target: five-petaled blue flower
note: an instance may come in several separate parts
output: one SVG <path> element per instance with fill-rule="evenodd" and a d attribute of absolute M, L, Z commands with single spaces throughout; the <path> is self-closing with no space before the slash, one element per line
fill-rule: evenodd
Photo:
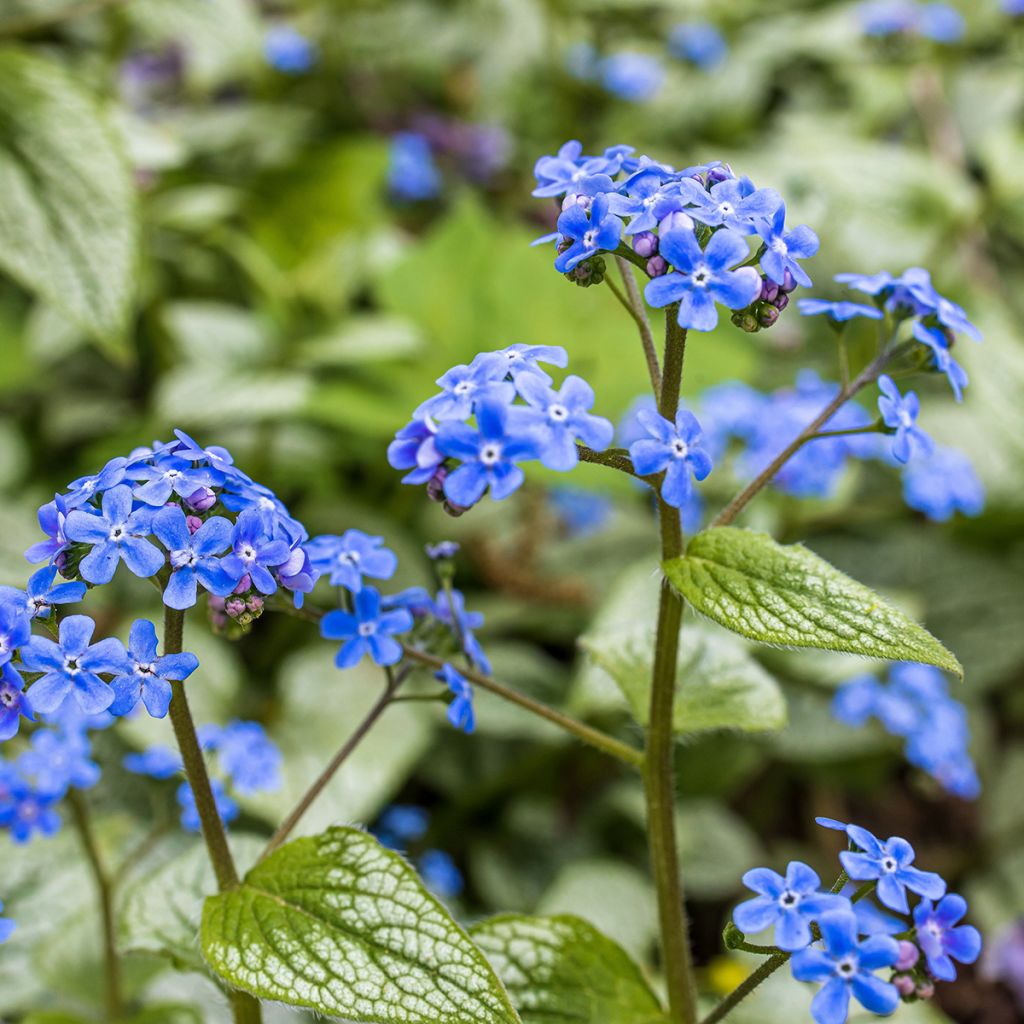
<path fill-rule="evenodd" d="M 119 560 L 123 560 L 130 571 L 137 576 L 145 578 L 155 575 L 166 561 L 163 553 L 146 538 L 152 533 L 153 508 L 143 508 L 132 511 L 133 499 L 131 488 L 122 483 L 104 492 L 101 501 L 102 512 L 98 514 L 75 509 L 69 512 L 65 524 L 65 535 L 69 540 L 92 545 L 91 551 L 82 559 L 79 567 L 82 578 L 93 584 L 106 584 L 112 579 Z"/>
<path fill-rule="evenodd" d="M 624 233 L 631 235 L 644 231 L 655 231 L 660 221 L 671 212 L 683 211 L 686 201 L 675 185 L 665 186 L 663 173 L 653 168 L 634 175 L 625 185 L 626 195 L 615 193 L 609 194 L 609 210 L 619 217 L 632 217 Z"/>
<path fill-rule="evenodd" d="M 785 230 L 786 209 L 784 203 L 780 203 L 771 220 L 758 221 L 755 226 L 758 234 L 764 242 L 765 250 L 761 255 L 760 262 L 761 268 L 769 279 L 780 285 L 785 284 L 787 271 L 797 283 L 806 287 L 812 284 L 811 279 L 796 260 L 812 257 L 819 250 L 819 239 L 807 225 L 801 225 L 789 232 Z"/>
<path fill-rule="evenodd" d="M 610 211 L 610 196 L 602 193 L 594 199 L 590 207 L 589 217 L 584 207 L 574 203 L 562 212 L 557 221 L 558 234 L 573 243 L 556 257 L 555 268 L 562 273 L 570 271 L 583 261 L 601 251 L 611 251 L 618 247 L 623 230 L 623 221 Z"/>
<path fill-rule="evenodd" d="M 575 375 L 570 375 L 565 380 L 560 391 L 555 391 L 536 377 L 523 376 L 518 383 L 518 390 L 531 408 L 540 431 L 539 453 L 542 463 L 549 468 L 560 471 L 570 471 L 578 463 L 577 438 L 596 451 L 602 451 L 611 443 L 615 429 L 609 420 L 590 414 L 595 398 L 593 390 L 587 382 Z"/>
<path fill-rule="evenodd" d="M 910 268 L 903 273 L 897 283 L 901 288 L 906 290 L 920 305 L 926 311 L 933 314 L 942 326 L 952 331 L 965 333 L 976 341 L 981 341 L 980 331 L 967 317 L 965 310 L 957 304 L 939 294 L 932 284 L 929 272 L 921 268 Z"/>
<path fill-rule="evenodd" d="M 882 393 L 878 400 L 878 406 L 886 426 L 895 430 L 892 447 L 893 456 L 899 461 L 906 464 L 915 448 L 923 455 L 930 455 L 934 449 L 934 445 L 930 437 L 915 424 L 920 410 L 920 402 L 915 392 L 909 392 L 903 397 L 889 375 L 883 375 L 878 378 L 878 386 Z"/>
<path fill-rule="evenodd" d="M 665 471 L 660 497 L 671 507 L 682 508 L 686 503 L 692 489 L 691 474 L 699 481 L 704 480 L 712 470 L 712 460 L 701 444 L 701 427 L 693 414 L 686 410 L 678 410 L 674 424 L 653 410 L 645 409 L 637 413 L 636 419 L 650 436 L 633 442 L 628 449 L 637 475 L 645 476 Z"/>
<path fill-rule="evenodd" d="M 17 773 L 13 773 L 13 778 L 1 780 L 5 798 L 0 804 L 0 827 L 6 828 L 13 842 L 20 845 L 28 842 L 36 832 L 43 836 L 53 836 L 60 830 L 62 821 L 54 805 L 61 799 L 63 795 L 35 789 Z"/>
<path fill-rule="evenodd" d="M 402 658 L 402 646 L 392 635 L 409 631 L 413 624 L 413 616 L 405 607 L 382 612 L 380 593 L 372 587 L 365 586 L 354 597 L 354 612 L 335 609 L 325 614 L 320 624 L 321 633 L 325 638 L 345 641 L 334 660 L 337 667 L 344 669 L 354 667 L 367 653 L 377 665 L 388 666 L 397 663 Z"/>
<path fill-rule="evenodd" d="M 205 520 L 194 534 L 190 532 L 187 520 L 181 508 L 171 504 L 160 511 L 153 517 L 153 532 L 169 551 L 171 573 L 163 593 L 164 605 L 181 611 L 196 604 L 198 582 L 216 596 L 225 596 L 230 593 L 237 581 L 227 574 L 217 557 L 229 547 L 232 528 L 230 521 L 218 516 Z"/>
<path fill-rule="evenodd" d="M 883 312 L 876 307 L 849 301 L 830 301 L 814 298 L 803 298 L 797 301 L 800 312 L 803 316 L 826 315 L 833 323 L 842 324 L 859 317 L 878 320 L 883 318 Z"/>
<path fill-rule="evenodd" d="M 121 456 L 109 461 L 99 473 L 79 478 L 72 482 L 69 486 L 69 492 L 63 496 L 67 509 L 73 509 L 90 501 L 95 495 L 100 494 L 117 485 L 124 479 L 127 460 Z"/>
<path fill-rule="evenodd" d="M 388 461 L 392 468 L 410 471 L 401 479 L 404 484 L 423 484 L 431 479 L 444 458 L 438 451 L 435 443 L 436 425 L 430 417 L 416 418 L 397 431 L 387 450 Z"/>
<path fill-rule="evenodd" d="M 705 250 L 701 249 L 695 235 L 688 231 L 670 231 L 660 239 L 660 254 L 673 265 L 673 271 L 649 281 L 645 289 L 645 296 L 650 305 L 660 308 L 679 301 L 678 322 L 681 327 L 707 331 L 712 330 L 718 323 L 716 300 L 731 309 L 743 309 L 761 293 L 761 277 L 754 268 L 749 266 L 736 270 L 729 269 L 749 258 L 749 248 L 741 236 L 725 228 L 713 234 Z"/>
<path fill-rule="evenodd" d="M 56 711 L 69 695 L 73 694 L 82 711 L 93 714 L 106 710 L 114 700 L 115 692 L 98 677 L 103 673 L 119 675 L 126 668 L 126 652 L 121 642 L 115 638 L 108 638 L 90 645 L 95 626 L 93 619 L 82 615 L 73 615 L 62 619 L 59 628 L 59 643 L 35 635 L 22 650 L 22 658 L 26 669 L 43 673 L 30 688 L 30 698 L 34 712 L 48 713 Z"/>
<path fill-rule="evenodd" d="M 555 156 L 541 156 L 535 163 L 534 172 L 538 184 L 531 194 L 536 197 L 556 197 L 572 190 L 576 184 L 585 178 L 600 174 L 605 175 L 615 175 L 622 166 L 624 157 L 632 151 L 632 147 L 624 146 L 609 147 L 600 158 L 582 155 L 582 144 L 577 140 L 570 140 L 563 145 Z"/>
<path fill-rule="evenodd" d="M 873 971 L 894 965 L 899 956 L 899 946 L 896 940 L 886 935 L 873 935 L 859 942 L 857 919 L 850 910 L 842 910 L 823 915 L 819 923 L 824 949 L 812 946 L 795 953 L 791 962 L 793 975 L 796 980 L 825 983 L 812 1000 L 811 1013 L 817 1024 L 843 1024 L 847 1019 L 851 994 L 870 1012 L 882 1015 L 892 1013 L 901 999 L 895 986 L 876 977 Z"/>
<path fill-rule="evenodd" d="M 561 368 L 567 367 L 568 357 L 565 347 L 546 345 L 530 345 L 523 343 L 515 343 L 500 351 L 506 358 L 508 372 L 516 385 L 524 377 L 531 377 L 539 379 L 549 384 L 553 378 L 539 366 L 541 362 Z"/>
<path fill-rule="evenodd" d="M 442 393 L 423 402 L 414 412 L 414 418 L 430 417 L 436 421 L 464 420 L 472 414 L 475 404 L 486 396 L 505 402 L 511 402 L 515 396 L 514 386 L 504 380 L 508 372 L 508 359 L 500 352 L 479 353 L 470 364 L 453 367 L 435 381 L 442 389 Z"/>
<path fill-rule="evenodd" d="M 714 184 L 709 191 L 692 178 L 683 178 L 678 185 L 681 196 L 694 207 L 685 211 L 694 219 L 709 226 L 723 226 L 744 235 L 753 234 L 757 224 L 771 217 L 782 202 L 781 196 L 773 189 L 756 189 L 748 177 L 727 179 Z"/>
<path fill-rule="evenodd" d="M 845 898 L 836 894 L 820 892 L 821 879 L 808 865 L 798 861 L 789 862 L 785 877 L 768 868 L 758 868 L 746 872 L 743 877 L 744 885 L 760 895 L 737 905 L 732 919 L 740 930 L 748 934 L 754 934 L 774 925 L 775 944 L 787 952 L 802 949 L 812 942 L 811 922 L 819 920 L 823 914 L 844 908 L 848 902 Z"/>
<path fill-rule="evenodd" d="M 287 542 L 274 538 L 269 534 L 263 517 L 257 509 L 248 509 L 240 513 L 231 534 L 232 551 L 221 560 L 221 567 L 237 583 L 247 574 L 254 587 L 263 594 L 273 594 L 277 589 L 277 582 L 269 568 L 280 566 L 289 560 L 291 553 Z"/>
<path fill-rule="evenodd" d="M 91 759 L 91 744 L 84 733 L 39 730 L 31 737 L 31 747 L 18 758 L 17 767 L 23 776 L 33 781 L 38 792 L 49 795 L 64 796 L 69 788 L 84 789 L 91 788 L 99 781 L 101 774 L 100 766 Z"/>
<path fill-rule="evenodd" d="M 855 825 L 847 825 L 845 830 L 848 837 L 858 847 L 858 851 L 847 850 L 840 853 L 840 860 L 850 878 L 857 881 L 877 880 L 877 896 L 887 908 L 906 914 L 909 910 L 906 889 L 933 900 L 939 898 L 946 892 L 946 884 L 937 873 L 922 871 L 912 866 L 915 855 L 913 848 L 904 838 L 892 837 L 883 843 L 866 829 Z"/>
<path fill-rule="evenodd" d="M 350 529 L 340 536 L 324 535 L 316 537 L 305 545 L 312 564 L 321 573 L 328 576 L 332 586 L 343 586 L 352 593 L 358 593 L 363 585 L 363 578 L 388 579 L 393 575 L 397 567 L 397 556 L 390 550 L 383 547 L 384 539 L 379 536 L 371 536 L 358 529 Z"/>
<path fill-rule="evenodd" d="M 282 761 L 281 752 L 268 736 L 260 723 L 252 721 L 233 721 L 219 731 L 213 747 L 217 750 L 220 768 L 228 775 L 235 790 L 242 796 L 254 795 L 260 792 L 277 790 L 281 784 L 280 770 Z"/>
<path fill-rule="evenodd" d="M 172 696 L 171 680 L 178 681 L 188 678 L 200 664 L 198 658 L 192 653 L 157 655 L 158 644 L 155 627 L 151 621 L 139 619 L 131 626 L 127 651 L 129 667 L 125 672 L 114 679 L 111 684 L 116 697 L 110 708 L 111 713 L 120 716 L 130 713 L 141 699 L 150 715 L 155 718 L 163 718 L 167 713 Z"/>
<path fill-rule="evenodd" d="M 950 893 L 934 906 L 931 899 L 923 899 L 913 911 L 917 941 L 925 955 L 929 970 L 934 977 L 942 981 L 956 980 L 957 972 L 953 960 L 966 964 L 974 963 L 980 954 L 982 942 L 980 932 L 971 925 L 957 925 L 967 912 L 967 904 L 961 896 Z"/>
<path fill-rule="evenodd" d="M 957 510 L 969 516 L 979 515 L 986 501 L 984 488 L 968 457 L 959 450 L 938 446 L 929 458 L 913 460 L 903 472 L 903 495 L 907 504 L 935 521 L 947 521 Z"/>
<path fill-rule="evenodd" d="M 473 693 L 471 685 L 456 669 L 446 662 L 441 670 L 436 673 L 436 678 L 445 683 L 453 694 L 454 698 L 448 706 L 447 717 L 452 726 L 468 734 L 473 733 L 475 726 L 475 719 L 473 703 Z"/>
<path fill-rule="evenodd" d="M 529 424 L 507 406 L 497 401 L 485 400 L 479 404 L 476 414 L 478 430 L 464 423 L 448 421 L 440 424 L 436 443 L 442 454 L 461 460 L 462 464 L 444 479 L 444 492 L 448 500 L 468 508 L 479 500 L 489 485 L 493 499 L 501 500 L 517 489 L 523 482 L 524 474 L 516 463 L 538 457 L 538 441 L 529 431 Z"/>
<path fill-rule="evenodd" d="M 134 497 L 145 504 L 159 508 L 171 500 L 173 495 L 186 499 L 202 488 L 218 486 L 224 482 L 222 474 L 208 466 L 193 467 L 191 462 L 176 455 L 163 455 L 151 464 L 143 464 L 128 471 L 127 475 L 138 483 L 134 490 Z"/>
<path fill-rule="evenodd" d="M 40 527 L 46 535 L 47 539 L 32 545 L 25 552 L 25 559 L 32 564 L 53 560 L 69 546 L 64 533 L 64 526 L 68 509 L 65 501 L 62 495 L 56 495 L 53 501 L 45 504 L 39 508 L 37 516 Z"/>
<path fill-rule="evenodd" d="M 13 665 L 7 663 L 0 670 L 0 743 L 8 740 L 18 732 L 22 715 L 33 721 L 32 707 L 28 697 L 24 692 L 24 681 Z"/>
<path fill-rule="evenodd" d="M 29 642 L 31 635 L 31 620 L 21 594 L 13 588 L 0 593 L 0 666 L 10 662 L 15 652 Z"/>
<path fill-rule="evenodd" d="M 56 566 L 51 565 L 44 567 L 33 574 L 28 580 L 25 597 L 27 610 L 31 618 L 48 619 L 54 605 L 78 602 L 83 599 L 87 591 L 87 585 L 79 581 L 63 582 L 54 586 L 57 570 Z"/>
<path fill-rule="evenodd" d="M 967 373 L 953 357 L 949 349 L 949 343 L 945 333 L 939 328 L 926 326 L 918 320 L 912 326 L 913 336 L 930 350 L 936 370 L 945 375 L 958 402 L 962 400 L 962 392 L 969 382 Z"/>

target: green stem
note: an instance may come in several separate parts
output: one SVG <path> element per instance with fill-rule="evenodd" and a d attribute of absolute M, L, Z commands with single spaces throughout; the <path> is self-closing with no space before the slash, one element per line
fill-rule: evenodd
<path fill-rule="evenodd" d="M 113 883 L 103 863 L 95 836 L 86 800 L 78 791 L 71 789 L 68 794 L 68 803 L 95 881 L 102 919 L 105 981 L 106 1014 L 109 1021 L 115 1021 L 121 1017 L 123 1005 L 120 964 L 117 948 L 117 938 L 114 905 Z"/>
<path fill-rule="evenodd" d="M 597 452 L 582 444 L 577 444 L 577 453 L 580 461 L 607 466 L 618 470 L 632 476 L 637 476 L 630 459 L 625 449 L 618 448 Z"/>
<path fill-rule="evenodd" d="M 651 328 L 642 297 L 629 263 L 620 256 L 616 256 L 616 262 L 626 290 L 626 297 L 621 296 L 609 277 L 605 277 L 606 281 L 632 317 L 637 325 L 654 395 L 660 394 L 662 385 L 660 366 Z"/>
<path fill-rule="evenodd" d="M 648 840 L 658 903 L 662 956 L 671 1020 L 677 1024 L 692 1024 L 696 1019 L 696 995 L 675 828 L 674 731 L 673 715 L 683 606 L 682 599 L 663 577 L 659 601 L 644 772 Z M 687 332 L 676 325 L 677 306 L 666 309 L 666 337 L 659 411 L 666 419 L 674 420 L 678 407 Z M 679 513 L 659 498 L 662 559 L 670 559 L 682 555 L 682 537 Z"/>

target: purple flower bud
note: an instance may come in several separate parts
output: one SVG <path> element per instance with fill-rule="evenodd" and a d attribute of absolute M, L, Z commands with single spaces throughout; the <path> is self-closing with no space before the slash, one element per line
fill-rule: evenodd
<path fill-rule="evenodd" d="M 63 551 L 58 553 L 53 562 L 62 576 L 67 565 L 67 553 Z"/>
<path fill-rule="evenodd" d="M 707 173 L 707 180 L 709 185 L 717 184 L 723 181 L 730 180 L 734 177 L 731 167 L 727 164 L 716 167 L 710 168 Z"/>
<path fill-rule="evenodd" d="M 426 485 L 426 490 L 429 500 L 436 502 L 445 502 L 444 489 L 444 483 L 449 471 L 443 465 L 437 467 L 433 475 Z"/>
<path fill-rule="evenodd" d="M 225 598 L 210 594 L 208 597 L 208 605 L 212 610 L 223 611 L 225 607 Z"/>
<path fill-rule="evenodd" d="M 204 486 L 199 488 L 187 498 L 185 504 L 196 512 L 204 512 L 209 510 L 217 502 L 217 497 L 214 491 L 209 487 Z"/>
<path fill-rule="evenodd" d="M 255 614 L 258 614 L 262 612 L 264 605 L 264 599 L 256 594 L 246 602 L 246 606 L 249 611 Z"/>
<path fill-rule="evenodd" d="M 916 986 L 915 995 L 920 999 L 925 1000 L 932 998 L 934 995 L 935 989 L 934 984 L 930 981 L 925 981 Z"/>
<path fill-rule="evenodd" d="M 203 524 L 203 520 L 194 515 L 188 515 L 186 518 L 186 523 L 190 534 L 195 534 L 200 529 Z"/>
<path fill-rule="evenodd" d="M 634 236 L 632 245 L 635 252 L 643 258 L 649 258 L 655 255 L 658 251 L 658 237 L 652 231 L 643 231 Z"/>
<path fill-rule="evenodd" d="M 439 560 L 450 559 L 454 557 L 460 549 L 460 545 L 456 542 L 450 541 L 442 541 L 435 544 L 427 544 L 425 550 L 428 557 L 432 560 Z"/>
<path fill-rule="evenodd" d="M 784 273 L 784 281 L 779 290 L 788 294 L 795 290 L 797 284 L 790 271 L 787 269 Z"/>
<path fill-rule="evenodd" d="M 917 946 L 913 943 L 902 939 L 899 943 L 899 957 L 893 966 L 898 971 L 908 971 L 912 969 L 918 961 L 920 956 L 920 952 Z"/>
<path fill-rule="evenodd" d="M 229 617 L 236 618 L 245 612 L 246 609 L 245 602 L 237 598 L 233 598 L 225 602 L 225 611 Z"/>
<path fill-rule="evenodd" d="M 780 294 L 776 298 L 773 303 L 774 307 L 780 311 L 784 310 L 789 305 L 789 295 L 780 290 Z"/>
<path fill-rule="evenodd" d="M 779 316 L 779 310 L 776 306 L 769 304 L 765 304 L 760 307 L 757 315 L 758 323 L 765 328 L 773 326 Z"/>
<path fill-rule="evenodd" d="M 902 998 L 908 998 L 914 994 L 916 987 L 914 979 L 909 974 L 902 974 L 894 977 L 892 982 Z"/>
<path fill-rule="evenodd" d="M 774 302 L 779 293 L 779 286 L 774 282 L 766 278 L 762 279 L 761 299 L 770 302 Z"/>
<path fill-rule="evenodd" d="M 647 260 L 646 268 L 648 275 L 653 278 L 664 275 L 667 271 L 668 267 L 667 261 L 660 255 L 656 255 Z"/>
<path fill-rule="evenodd" d="M 659 223 L 659 233 L 663 236 L 669 232 L 675 230 L 692 231 L 694 228 L 694 222 L 687 214 L 681 211 L 673 211 L 665 216 Z"/>
<path fill-rule="evenodd" d="M 250 590 L 252 585 L 249 574 L 244 574 L 232 592 L 238 594 L 243 594 Z"/>
<path fill-rule="evenodd" d="M 461 517 L 464 514 L 469 510 L 469 506 L 461 506 L 447 500 L 445 500 L 443 507 L 447 514 L 455 518 Z"/>

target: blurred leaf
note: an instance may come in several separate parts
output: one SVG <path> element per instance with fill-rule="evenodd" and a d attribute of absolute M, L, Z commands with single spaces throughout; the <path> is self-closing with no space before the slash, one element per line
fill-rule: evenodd
<path fill-rule="evenodd" d="M 311 339 L 304 344 L 301 357 L 303 364 L 315 367 L 356 366 L 364 363 L 385 361 L 412 355 L 422 347 L 422 338 L 414 325 L 399 317 L 361 315 L 345 321 L 334 331 Z"/>
<path fill-rule="evenodd" d="M 127 354 L 126 335 L 134 285 L 136 243 L 134 189 L 120 140 L 94 98 L 83 91 L 79 79 L 47 59 L 9 48 L 0 50 L 0 192 L 5 197 L 0 210 L 0 266 L 27 288 L 38 293 L 104 344 L 109 352 L 122 358 Z"/>
<path fill-rule="evenodd" d="M 480 922 L 469 931 L 472 938 L 482 948 L 504 984 L 524 1024 L 546 1024 L 553 1019 L 567 1018 L 585 1024 L 653 1024 L 666 1020 L 661 1004 L 641 971 L 622 948 L 581 919 L 568 916 L 546 918 L 503 915 Z"/>

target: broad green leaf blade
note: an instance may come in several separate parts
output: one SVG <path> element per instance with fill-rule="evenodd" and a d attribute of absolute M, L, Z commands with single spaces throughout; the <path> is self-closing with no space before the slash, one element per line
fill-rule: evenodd
<path fill-rule="evenodd" d="M 0 239 L 0 268 L 41 296 L 117 354 L 123 354 L 133 291 L 136 254 L 135 189 L 119 136 L 95 101 L 72 75 L 52 61 L 12 48 L 0 49 Z"/>
<path fill-rule="evenodd" d="M 673 721 L 675 733 L 682 735 L 725 729 L 756 731 L 781 729 L 786 723 L 786 705 L 780 689 L 773 677 L 750 655 L 742 641 L 706 623 L 688 619 L 682 630 Z M 648 560 L 625 572 L 587 633 L 578 642 L 594 664 L 611 676 L 627 698 L 636 721 L 646 726 L 649 719 L 649 697 L 660 581 Z"/>
<path fill-rule="evenodd" d="M 319 835 L 291 841 L 249 872 L 240 888 L 208 899 L 204 907 L 201 934 L 202 951 L 210 967 L 227 983 L 257 996 L 356 1022 L 424 1024 L 514 1024 L 519 1020 L 500 981 L 483 955 L 402 858 L 359 829 L 336 826 Z"/>
<path fill-rule="evenodd" d="M 780 545 L 767 535 L 730 526 L 706 530 L 692 539 L 683 557 L 664 563 L 663 568 L 670 582 L 699 612 L 731 630 L 759 642 L 782 646 L 826 649 L 878 658 L 926 663 L 963 676 L 963 669 L 955 656 L 921 626 L 888 604 L 876 593 L 842 573 L 802 545 Z"/>
<path fill-rule="evenodd" d="M 469 933 L 487 955 L 507 989 L 525 1024 L 550 1024 L 570 1019 L 584 1024 L 653 1024 L 666 1021 L 663 1009 L 642 972 L 623 949 L 584 920 L 568 915 L 547 918 L 500 914 L 473 927 Z"/>

